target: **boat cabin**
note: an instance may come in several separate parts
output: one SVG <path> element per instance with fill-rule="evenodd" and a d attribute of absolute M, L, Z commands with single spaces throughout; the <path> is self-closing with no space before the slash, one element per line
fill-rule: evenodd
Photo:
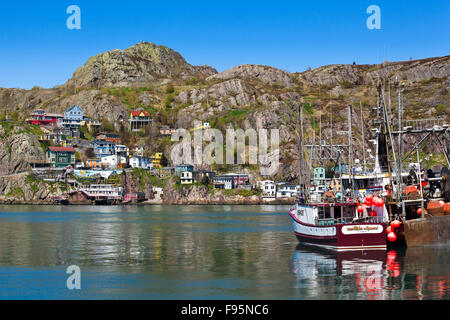
<path fill-rule="evenodd" d="M 331 203 L 309 204 L 308 205 L 300 204 L 297 205 L 297 219 L 307 224 L 320 226 L 335 225 L 335 224 L 348 223 L 352 222 L 356 218 L 356 203 L 350 202 L 348 203 Z"/>

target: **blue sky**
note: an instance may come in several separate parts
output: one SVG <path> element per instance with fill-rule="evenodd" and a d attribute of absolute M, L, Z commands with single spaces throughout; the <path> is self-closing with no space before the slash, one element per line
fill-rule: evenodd
<path fill-rule="evenodd" d="M 30 88 L 35 85 L 50 87 L 66 82 L 77 68 L 85 63 L 89 57 L 115 48 L 124 49 L 142 41 L 165 45 L 179 52 L 192 65 L 207 64 L 221 71 L 237 65 L 249 63 L 269 65 L 293 72 L 335 63 L 377 63 L 387 60 L 394 61 L 450 55 L 450 0 L 418 1 L 374 1 L 300 1 L 190 1 L 104 1 L 60 0 L 55 1 L 31 1 L 1 2 L 0 7 L 0 87 Z M 74 4 L 81 8 L 81 30 L 70 30 L 66 28 L 67 7 Z M 377 4 L 381 9 L 381 30 L 369 30 L 366 25 L 368 5 Z"/>

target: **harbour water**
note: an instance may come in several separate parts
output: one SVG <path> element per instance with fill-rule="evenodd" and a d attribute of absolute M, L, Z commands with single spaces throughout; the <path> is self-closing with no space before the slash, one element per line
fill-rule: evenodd
<path fill-rule="evenodd" d="M 385 300 L 450 299 L 450 248 L 446 247 L 430 247 L 399 249 L 377 252 L 355 252 L 351 254 L 332 254 L 299 246 L 292 232 L 288 213 L 289 206 L 129 206 L 125 207 L 61 206 L 0 206 L 0 299 L 332 299 Z M 78 265 L 81 271 L 81 290 L 69 290 L 66 284 L 67 278 L 66 267 Z"/>

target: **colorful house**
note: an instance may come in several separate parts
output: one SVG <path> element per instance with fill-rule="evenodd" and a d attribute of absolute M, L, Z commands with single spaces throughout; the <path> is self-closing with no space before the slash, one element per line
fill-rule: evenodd
<path fill-rule="evenodd" d="M 64 112 L 63 125 L 64 127 L 77 129 L 81 126 L 83 119 L 83 111 L 79 106 L 75 105 L 70 108 Z"/>
<path fill-rule="evenodd" d="M 317 185 L 323 185 L 325 182 L 325 177 L 326 179 L 325 173 L 326 175 L 326 169 L 322 167 L 318 167 L 314 168 L 314 184 Z"/>
<path fill-rule="evenodd" d="M 246 174 L 240 174 L 230 173 L 225 175 L 226 176 L 232 177 L 234 186 L 234 188 L 237 188 L 242 186 L 249 185 L 249 176 Z"/>
<path fill-rule="evenodd" d="M 101 133 L 96 136 L 97 141 L 98 140 L 103 140 L 112 142 L 116 144 L 120 144 L 121 142 L 121 140 L 120 135 L 112 133 Z"/>
<path fill-rule="evenodd" d="M 174 176 L 175 168 L 173 167 L 162 167 L 164 168 L 159 168 L 159 177 L 162 179 L 170 178 L 173 174 Z"/>
<path fill-rule="evenodd" d="M 183 164 L 175 167 L 175 175 L 179 177 L 180 177 L 182 172 L 187 171 L 192 172 L 194 171 L 194 167 L 193 165 L 189 165 Z"/>
<path fill-rule="evenodd" d="M 61 167 L 74 166 L 75 164 L 75 149 L 72 147 L 51 147 L 53 146 L 47 148 L 46 159 L 48 163 L 49 163 L 54 167 Z"/>
<path fill-rule="evenodd" d="M 163 127 L 161 128 L 160 129 L 160 135 L 163 136 L 170 136 L 177 130 L 172 128 L 167 127 Z"/>
<path fill-rule="evenodd" d="M 130 113 L 129 124 L 131 132 L 132 131 L 139 131 L 145 128 L 148 124 L 152 122 L 152 120 L 150 117 L 149 113 L 145 111 L 135 110 Z"/>
<path fill-rule="evenodd" d="M 181 172 L 181 177 L 180 175 L 181 180 L 181 184 L 192 184 L 193 182 L 193 172 L 191 171 L 185 171 Z"/>
<path fill-rule="evenodd" d="M 134 157 L 130 157 L 129 162 L 130 166 L 134 168 L 140 168 L 144 169 L 149 170 L 153 169 L 154 165 L 151 160 L 147 157 L 142 157 L 132 156 Z"/>
<path fill-rule="evenodd" d="M 31 113 L 30 118 L 26 120 L 27 123 L 35 125 L 56 125 L 54 126 L 61 124 L 63 120 L 63 115 L 59 114 L 51 113 L 47 113 L 43 110 L 41 109 L 37 109 Z"/>
<path fill-rule="evenodd" d="M 155 153 L 152 157 L 151 155 L 151 159 L 154 168 L 162 168 L 161 159 L 162 161 L 163 153 Z"/>
<path fill-rule="evenodd" d="M 102 167 L 101 160 L 99 159 L 90 159 L 86 160 L 86 167 L 91 168 L 100 168 Z"/>
<path fill-rule="evenodd" d="M 92 147 L 96 156 L 100 158 L 100 157 L 115 154 L 115 143 L 111 142 L 112 141 L 100 140 L 94 140 L 91 144 Z"/>

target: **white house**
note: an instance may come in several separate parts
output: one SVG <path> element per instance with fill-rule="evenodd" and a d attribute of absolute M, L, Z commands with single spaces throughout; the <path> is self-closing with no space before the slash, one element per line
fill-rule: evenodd
<path fill-rule="evenodd" d="M 127 157 L 129 156 L 129 148 L 125 145 L 117 145 L 116 144 L 115 149 L 116 154 L 120 156 Z"/>
<path fill-rule="evenodd" d="M 282 184 L 278 184 L 276 195 L 276 198 L 285 198 L 285 197 L 289 198 L 296 197 L 299 191 L 300 191 L 300 187 L 299 185 L 295 185 L 283 183 Z"/>
<path fill-rule="evenodd" d="M 213 179 L 214 188 L 217 189 L 223 189 L 227 190 L 235 188 L 234 187 L 234 180 L 233 176 L 225 175 L 221 175 L 219 176 L 215 176 Z"/>
<path fill-rule="evenodd" d="M 126 157 L 124 157 L 117 155 L 107 155 L 109 156 L 105 156 L 101 157 L 101 164 L 111 169 L 115 169 L 119 167 L 119 164 L 125 164 L 126 162 Z"/>
<path fill-rule="evenodd" d="M 181 184 L 192 184 L 193 182 L 193 172 L 189 171 L 183 171 L 181 174 Z"/>
<path fill-rule="evenodd" d="M 275 198 L 276 194 L 276 185 L 274 181 L 270 180 L 266 180 L 258 182 L 258 184 L 262 191 L 262 196 L 268 198 Z"/>
<path fill-rule="evenodd" d="M 144 156 L 144 147 L 142 146 L 136 146 L 133 153 L 134 153 L 135 156 L 142 157 Z"/>

